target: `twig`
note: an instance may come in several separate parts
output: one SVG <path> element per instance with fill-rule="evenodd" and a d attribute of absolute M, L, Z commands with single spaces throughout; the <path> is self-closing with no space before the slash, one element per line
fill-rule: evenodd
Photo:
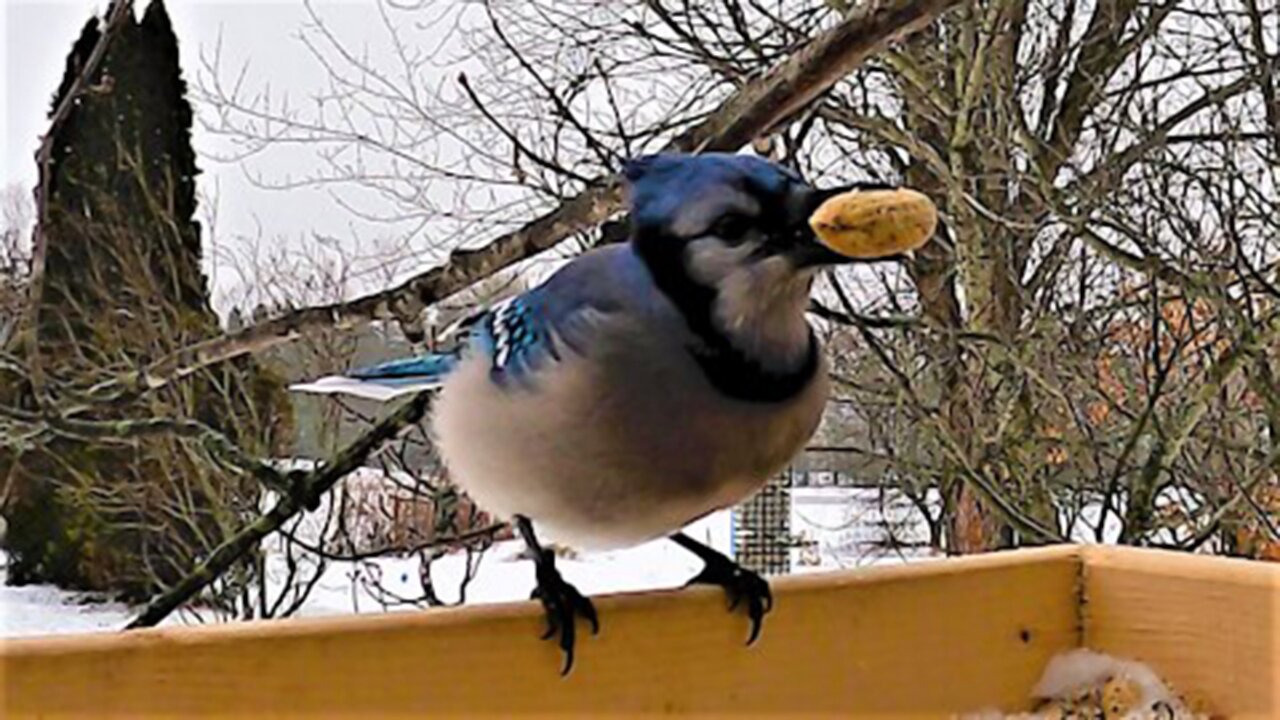
<path fill-rule="evenodd" d="M 508 527 L 508 523 L 497 522 L 454 535 L 440 536 L 407 545 L 388 544 L 374 549 L 349 553 L 335 553 L 325 549 L 322 544 L 309 543 L 299 538 L 293 533 L 288 532 L 282 533 L 288 542 L 326 560 L 344 562 L 355 562 L 378 558 L 391 554 L 405 556 L 442 547 L 468 544 L 481 539 L 490 539 L 499 532 Z"/>
<path fill-rule="evenodd" d="M 559 174 L 586 185 L 590 185 L 592 180 L 547 159 L 532 150 L 520 140 L 517 134 L 492 114 L 472 87 L 465 73 L 460 73 L 457 78 L 458 82 L 472 103 L 490 124 L 512 143 L 515 153 L 519 156 L 527 157 L 537 165 L 554 173 Z"/>
<path fill-rule="evenodd" d="M 919 327 L 925 323 L 921 318 L 910 315 L 898 315 L 874 316 L 857 313 L 842 312 L 826 306 L 816 300 L 811 300 L 808 308 L 809 312 L 821 318 L 847 326 L 872 328 L 877 329 L 910 328 Z"/>

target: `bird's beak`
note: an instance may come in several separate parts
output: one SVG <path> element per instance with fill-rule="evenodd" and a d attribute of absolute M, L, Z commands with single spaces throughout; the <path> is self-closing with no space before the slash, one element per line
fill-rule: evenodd
<path fill-rule="evenodd" d="M 809 216 L 808 223 L 817 241 L 827 253 L 819 251 L 814 255 L 824 255 L 827 263 L 878 260 L 900 255 L 924 245 L 934 234 L 938 221 L 937 210 L 933 202 L 921 192 L 903 188 L 887 189 L 854 189 L 827 196 Z"/>

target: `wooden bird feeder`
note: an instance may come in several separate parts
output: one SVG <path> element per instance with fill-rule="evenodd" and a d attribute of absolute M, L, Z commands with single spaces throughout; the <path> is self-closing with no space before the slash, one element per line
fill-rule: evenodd
<path fill-rule="evenodd" d="M 472 717 L 646 715 L 685 713 L 704 716 L 941 718 L 992 707 L 1028 708 L 1030 691 L 1051 656 L 1081 646 L 1145 662 L 1190 699 L 1223 717 L 1280 718 L 1280 566 L 1167 552 L 1093 546 L 1064 546 L 776 580 L 776 605 L 756 646 L 743 647 L 747 621 L 725 612 L 724 597 L 716 588 L 621 595 L 598 599 L 603 632 L 580 639 L 577 663 L 568 678 L 560 678 L 558 648 L 537 638 L 543 623 L 539 606 L 528 603 L 370 616 L 262 622 L 6 641 L 0 651 L 0 718 L 147 717 L 202 718 Z"/>

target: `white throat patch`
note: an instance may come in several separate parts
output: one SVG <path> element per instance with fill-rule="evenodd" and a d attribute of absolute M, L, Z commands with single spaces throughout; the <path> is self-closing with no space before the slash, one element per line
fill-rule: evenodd
<path fill-rule="evenodd" d="M 810 328 L 804 316 L 815 269 L 797 269 L 790 260 L 780 256 L 752 257 L 760 243 L 750 241 L 731 246 L 716 238 L 704 238 L 692 241 L 687 245 L 684 258 L 687 271 L 692 279 L 717 291 L 712 320 L 718 330 L 725 335 L 733 346 L 758 362 L 766 369 L 781 372 L 793 369 L 804 362 L 808 354 Z"/>

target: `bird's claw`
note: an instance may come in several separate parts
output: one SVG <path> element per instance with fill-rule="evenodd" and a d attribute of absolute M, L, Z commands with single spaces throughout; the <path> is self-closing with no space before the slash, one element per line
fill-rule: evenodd
<path fill-rule="evenodd" d="M 592 602 L 564 579 L 556 569 L 552 561 L 544 561 L 537 564 L 536 572 L 537 586 L 531 597 L 540 601 L 546 614 L 547 629 L 541 636 L 545 641 L 559 635 L 558 643 L 564 655 L 561 675 L 567 675 L 573 666 L 577 616 L 588 620 L 593 635 L 598 634 L 599 628 L 598 616 Z"/>
<path fill-rule="evenodd" d="M 768 582 L 758 574 L 739 565 L 725 558 L 709 558 L 701 571 L 686 584 L 706 584 L 719 586 L 724 589 L 729 600 L 729 610 L 734 611 L 745 601 L 748 616 L 752 625 L 746 645 L 752 645 L 760 635 L 764 615 L 771 611 L 774 602 Z"/>

